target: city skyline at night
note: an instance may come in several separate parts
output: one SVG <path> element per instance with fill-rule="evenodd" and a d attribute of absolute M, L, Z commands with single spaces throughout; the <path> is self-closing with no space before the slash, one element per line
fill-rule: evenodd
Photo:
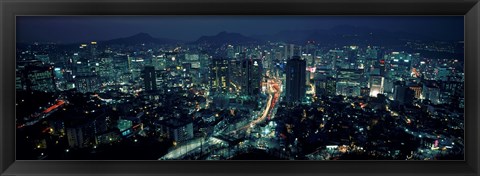
<path fill-rule="evenodd" d="M 463 16 L 191 16 L 18 16 L 17 20 L 16 91 L 17 159 L 22 160 L 464 160 L 464 31 Z"/>

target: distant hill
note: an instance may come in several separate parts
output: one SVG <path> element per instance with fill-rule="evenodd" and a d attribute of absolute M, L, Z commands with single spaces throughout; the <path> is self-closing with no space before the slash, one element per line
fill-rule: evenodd
<path fill-rule="evenodd" d="M 181 41 L 171 39 L 161 38 L 155 38 L 150 35 L 146 33 L 138 33 L 138 34 L 128 37 L 115 39 L 109 40 L 102 42 L 101 43 L 108 45 L 116 45 L 114 44 L 123 45 L 127 45 L 146 44 L 172 44 L 181 43 Z"/>

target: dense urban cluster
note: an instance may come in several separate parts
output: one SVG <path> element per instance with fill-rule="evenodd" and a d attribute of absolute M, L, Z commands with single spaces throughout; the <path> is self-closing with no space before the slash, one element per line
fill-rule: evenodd
<path fill-rule="evenodd" d="M 455 42 L 429 42 L 408 40 L 400 47 L 364 45 L 331 45 L 309 41 L 299 44 L 280 42 L 231 42 L 213 43 L 203 42 L 182 44 L 130 43 L 103 43 L 99 40 L 81 44 L 62 45 L 53 43 L 39 43 L 17 44 L 16 73 L 16 97 L 17 159 L 38 160 L 103 159 L 174 160 L 361 160 L 464 160 L 464 59 L 443 53 L 455 53 Z M 138 34 L 137 38 L 149 38 L 148 34 Z"/>

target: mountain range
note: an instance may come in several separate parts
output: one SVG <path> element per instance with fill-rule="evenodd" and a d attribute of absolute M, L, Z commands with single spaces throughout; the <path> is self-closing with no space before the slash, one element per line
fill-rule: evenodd
<path fill-rule="evenodd" d="M 99 41 L 100 44 L 111 45 L 127 45 L 150 44 L 164 45 L 165 44 L 207 44 L 213 46 L 227 44 L 250 44 L 263 43 L 267 41 L 276 42 L 283 42 L 297 44 L 304 44 L 308 41 L 315 41 L 316 43 L 328 45 L 379 45 L 386 46 L 399 45 L 404 43 L 404 39 L 429 41 L 438 40 L 427 36 L 413 33 L 399 32 L 393 32 L 385 30 L 375 29 L 364 27 L 341 25 L 328 29 L 297 30 L 283 31 L 271 34 L 245 36 L 243 34 L 224 31 L 212 36 L 200 36 L 197 40 L 191 41 L 184 41 L 166 38 L 159 38 L 153 37 L 149 34 L 145 33 L 140 33 L 127 37 L 114 39 L 103 41 Z"/>
<path fill-rule="evenodd" d="M 247 44 L 260 43 L 268 41 L 277 42 L 284 42 L 298 44 L 303 44 L 309 41 L 314 41 L 318 43 L 344 45 L 354 44 L 359 45 L 367 44 L 372 45 L 395 45 L 402 44 L 404 39 L 429 41 L 438 40 L 427 36 L 413 33 L 401 32 L 393 32 L 385 30 L 373 29 L 362 27 L 343 25 L 328 29 L 300 30 L 281 31 L 273 34 L 247 36 L 239 33 L 228 32 L 224 31 L 212 36 L 200 36 L 196 41 L 187 42 L 173 39 L 161 38 L 156 38 L 144 33 L 140 33 L 129 37 L 110 40 L 103 42 L 106 44 L 139 44 L 143 43 L 166 44 L 176 44 L 180 43 L 189 44 L 202 44 L 219 45 L 228 43 L 229 44 Z"/>
<path fill-rule="evenodd" d="M 123 38 L 120 38 L 109 40 L 102 42 L 103 43 L 107 45 L 112 45 L 116 44 L 123 45 L 127 45 L 146 44 L 170 44 L 183 43 L 182 41 L 178 40 L 163 38 L 157 38 L 153 37 L 149 34 L 145 33 L 138 33 L 138 34 L 131 36 Z"/>

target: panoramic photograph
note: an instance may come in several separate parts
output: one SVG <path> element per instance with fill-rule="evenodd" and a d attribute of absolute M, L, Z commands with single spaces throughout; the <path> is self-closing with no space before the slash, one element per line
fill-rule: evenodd
<path fill-rule="evenodd" d="M 464 106 L 464 16 L 165 16 L 16 16 L 16 160 L 273 160 L 307 160 L 318 161 L 343 160 L 464 160 L 465 141 Z"/>

